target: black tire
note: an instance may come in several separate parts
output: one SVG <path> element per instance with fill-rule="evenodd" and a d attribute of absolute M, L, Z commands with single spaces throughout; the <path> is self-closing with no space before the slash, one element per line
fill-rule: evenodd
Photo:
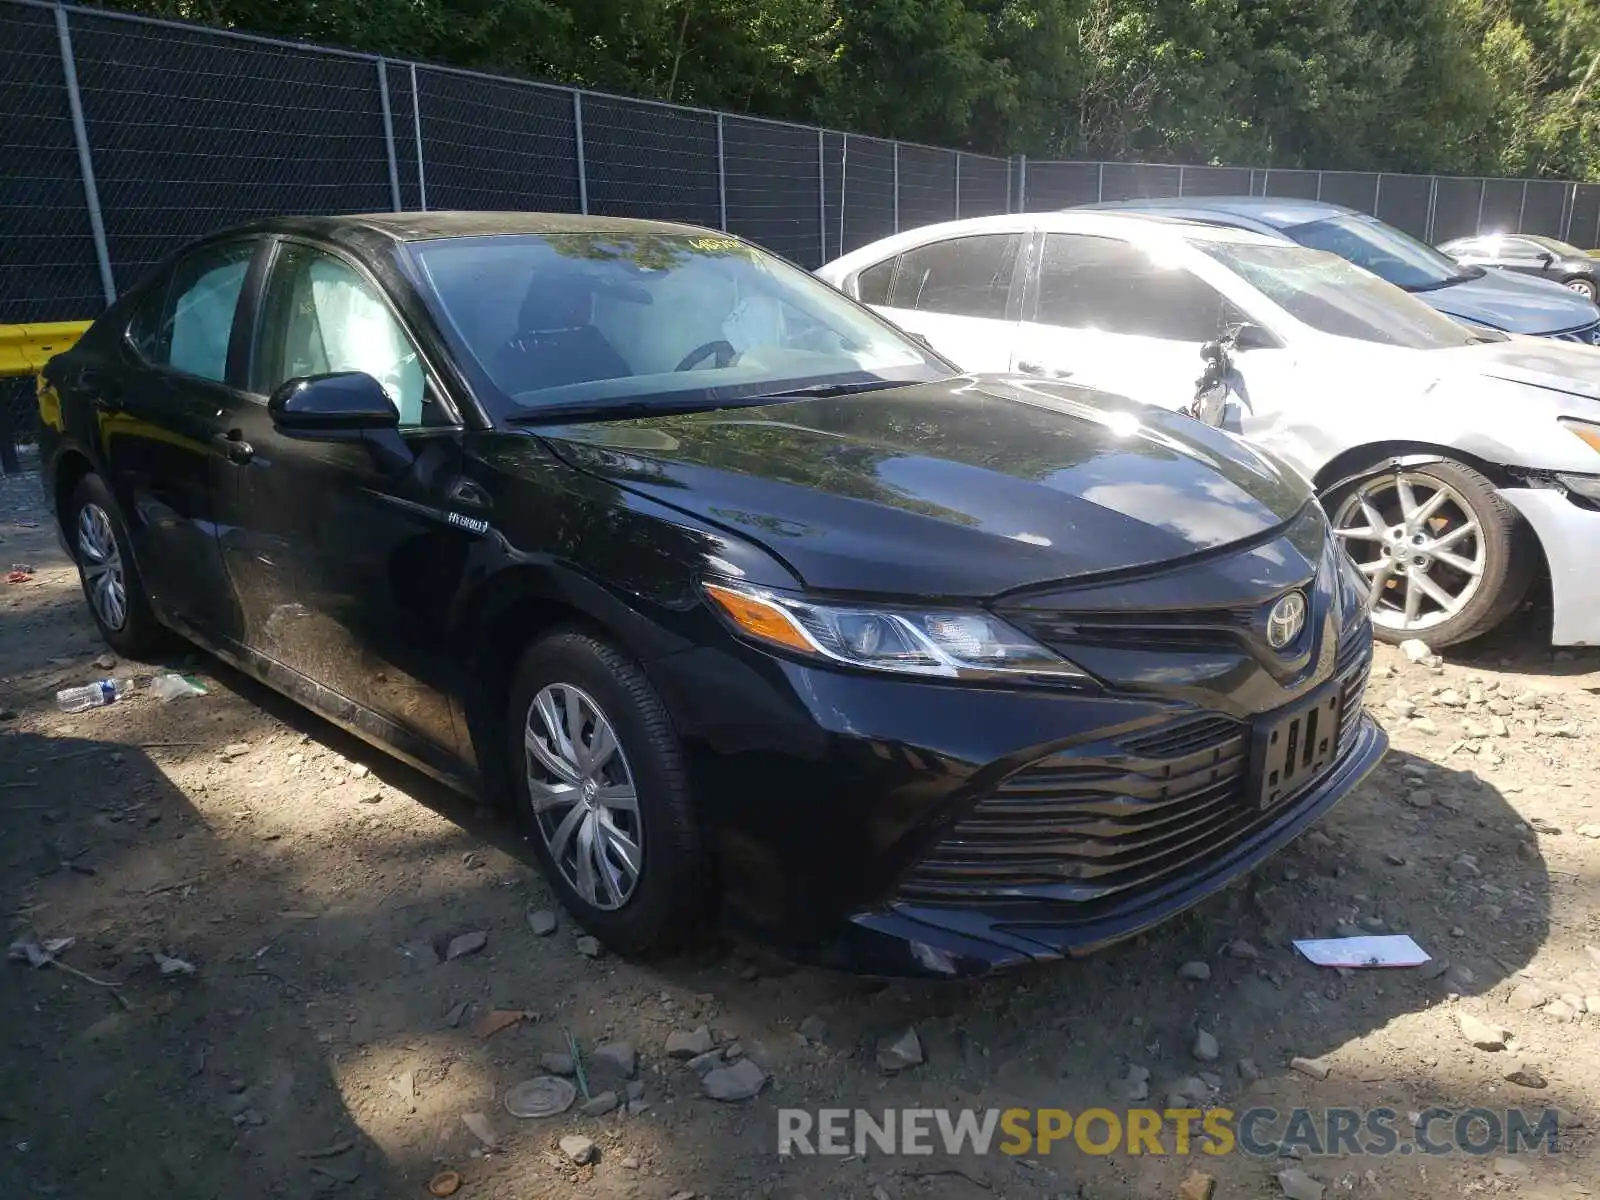
<path fill-rule="evenodd" d="M 1564 285 L 1575 292 L 1581 292 L 1590 302 L 1600 302 L 1600 289 L 1594 280 L 1580 276 L 1574 276 L 1564 281 Z"/>
<path fill-rule="evenodd" d="M 1538 551 L 1534 534 L 1515 508 L 1501 497 L 1494 484 L 1481 473 L 1457 461 L 1444 461 L 1403 468 L 1408 474 L 1434 479 L 1450 487 L 1466 500 L 1483 538 L 1485 560 L 1479 588 L 1459 614 L 1419 632 L 1397 630 L 1374 623 L 1374 637 L 1392 645 L 1417 636 L 1436 649 L 1473 640 L 1496 628 L 1525 600 L 1538 568 Z M 1324 498 L 1324 507 L 1332 516 L 1358 484 Z"/>
<path fill-rule="evenodd" d="M 526 648 L 510 686 L 507 719 L 510 784 L 518 818 L 553 889 L 577 922 L 617 953 L 638 955 L 664 953 L 681 948 L 698 934 L 706 909 L 708 869 L 682 749 L 664 704 L 640 668 L 616 647 L 582 629 L 556 630 Z M 551 684 L 573 686 L 588 694 L 605 713 L 632 778 L 642 836 L 639 875 L 630 895 L 618 908 L 603 908 L 588 901 L 566 877 L 554 859 L 531 802 L 524 734 L 536 696 Z"/>
<path fill-rule="evenodd" d="M 134 557 L 125 522 L 115 499 L 101 477 L 91 472 L 79 481 L 63 516 L 63 530 L 79 571 L 80 581 L 90 612 L 103 638 L 120 656 L 135 659 L 149 658 L 168 647 L 172 640 L 171 633 L 156 619 Z M 119 554 L 124 596 L 124 617 L 119 627 L 111 623 L 96 603 L 80 532 L 84 510 L 90 506 L 105 515 Z"/>

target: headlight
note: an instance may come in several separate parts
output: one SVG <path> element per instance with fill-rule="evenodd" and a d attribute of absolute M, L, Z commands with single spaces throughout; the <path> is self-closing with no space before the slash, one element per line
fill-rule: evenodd
<path fill-rule="evenodd" d="M 937 677 L 981 679 L 998 677 L 1041 676 L 1059 680 L 1089 681 L 1086 673 L 986 612 L 974 609 L 954 610 L 850 606 L 828 604 L 747 588 L 707 582 L 702 585 L 712 602 L 740 633 L 758 642 L 814 658 L 874 671 Z"/>
<path fill-rule="evenodd" d="M 1556 473 L 1554 477 L 1568 490 L 1600 504 L 1600 476 L 1596 476 L 1566 473 Z"/>

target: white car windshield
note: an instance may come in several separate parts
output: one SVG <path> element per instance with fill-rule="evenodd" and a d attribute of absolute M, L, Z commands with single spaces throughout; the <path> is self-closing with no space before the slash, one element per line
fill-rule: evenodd
<path fill-rule="evenodd" d="M 1282 233 L 1301 245 L 1335 254 L 1395 285 L 1409 291 L 1430 290 L 1482 275 L 1479 268 L 1465 268 L 1440 251 L 1375 218 L 1358 214 L 1343 214 L 1334 217 L 1284 228 Z"/>
<path fill-rule="evenodd" d="M 1192 243 L 1235 273 L 1300 322 L 1323 333 L 1415 349 L 1441 349 L 1465 346 L 1482 340 L 1469 329 L 1394 286 L 1339 257 L 1297 246 L 1196 241 Z"/>
<path fill-rule="evenodd" d="M 900 332 L 808 274 L 735 238 L 714 234 L 550 233 L 448 238 L 410 244 L 408 248 L 424 293 L 448 339 L 469 356 L 513 407 L 505 415 L 515 419 L 548 410 L 658 403 L 663 407 L 713 406 L 796 389 L 863 389 L 949 377 L 948 367 Z"/>

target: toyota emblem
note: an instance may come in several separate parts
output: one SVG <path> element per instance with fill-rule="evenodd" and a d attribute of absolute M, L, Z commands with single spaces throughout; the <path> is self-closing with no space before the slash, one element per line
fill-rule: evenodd
<path fill-rule="evenodd" d="M 1267 639 L 1273 649 L 1282 650 L 1293 642 L 1299 635 L 1305 623 L 1307 604 L 1303 593 L 1296 591 L 1284 595 L 1272 606 L 1267 618 Z"/>

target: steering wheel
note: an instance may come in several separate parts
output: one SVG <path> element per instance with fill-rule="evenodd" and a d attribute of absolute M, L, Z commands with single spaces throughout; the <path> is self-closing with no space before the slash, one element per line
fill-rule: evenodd
<path fill-rule="evenodd" d="M 740 351 L 736 350 L 728 341 L 720 339 L 702 344 L 691 351 L 677 364 L 674 371 L 681 372 L 688 371 L 697 367 L 701 361 L 714 354 L 714 366 L 719 369 L 732 366 L 740 356 Z"/>

